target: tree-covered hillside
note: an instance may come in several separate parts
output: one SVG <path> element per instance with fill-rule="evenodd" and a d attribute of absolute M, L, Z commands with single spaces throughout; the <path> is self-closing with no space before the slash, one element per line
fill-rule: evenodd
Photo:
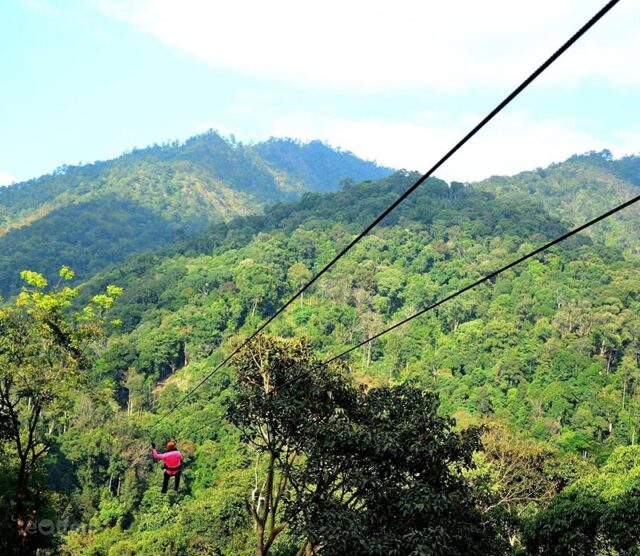
<path fill-rule="evenodd" d="M 124 289 L 108 313 L 120 326 L 94 349 L 95 362 L 82 387 L 68 393 L 55 421 L 40 431 L 51 447 L 32 484 L 40 497 L 39 514 L 82 525 L 80 530 L 33 538 L 65 554 L 278 554 L 421 554 L 533 554 L 632 555 L 640 549 L 637 531 L 640 454 L 637 444 L 640 413 L 640 249 L 637 207 L 633 207 L 353 353 L 344 365 L 319 371 L 317 362 L 371 335 L 638 193 L 637 183 L 623 179 L 638 160 L 612 161 L 599 155 L 574 158 L 545 170 L 469 185 L 429 180 L 267 329 L 277 339 L 263 338 L 231 367 L 222 369 L 160 424 L 158 420 L 254 329 L 418 177 L 405 171 L 328 194 L 307 193 L 297 202 L 275 205 L 265 214 L 234 219 L 151 254 L 139 254 L 91 279 L 78 293 L 77 303 L 90 304 L 114 283 Z M 148 443 L 176 438 L 187 459 L 181 491 L 160 494 L 161 473 L 152 467 Z M 3 492 L 12 492 L 10 471 Z M 11 508 L 10 496 L 4 494 L 3 507 Z"/>
<path fill-rule="evenodd" d="M 213 131 L 186 141 L 136 150 L 113 160 L 73 167 L 65 166 L 46 176 L 0 189 L 0 251 L 2 258 L 0 273 L 0 295 L 15 293 L 19 280 L 18 270 L 37 266 L 49 277 L 63 264 L 74 261 L 79 279 L 86 279 L 96 270 L 123 259 L 129 253 L 147 250 L 236 216 L 260 212 L 265 205 L 296 198 L 306 191 L 329 191 L 338 189 L 343 179 L 361 180 L 378 178 L 388 174 L 390 170 L 359 159 L 350 153 L 333 149 L 317 141 L 307 144 L 275 139 L 256 145 L 245 145 L 224 139 Z M 85 258 L 85 250 L 93 254 Z"/>
<path fill-rule="evenodd" d="M 565 162 L 553 164 L 546 168 L 522 173 L 511 177 L 493 177 L 477 184 L 475 186 L 502 196 L 518 196 L 525 192 L 539 200 L 549 213 L 575 224 L 596 216 L 606 207 L 619 203 L 633 196 L 636 187 L 640 187 L 640 156 L 629 156 L 614 160 L 608 151 L 602 151 L 573 156 Z M 629 245 L 637 244 L 636 238 L 640 236 L 640 219 L 636 218 L 637 208 L 617 219 L 603 222 L 597 233 L 605 233 L 611 240 L 612 246 Z"/>

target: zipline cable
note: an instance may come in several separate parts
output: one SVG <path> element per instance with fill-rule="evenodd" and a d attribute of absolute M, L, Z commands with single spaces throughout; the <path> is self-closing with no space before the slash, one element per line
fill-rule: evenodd
<path fill-rule="evenodd" d="M 363 238 L 422 184 L 452 156 L 484 127 L 552 64 L 615 6 L 621 0 L 611 0 L 600 10 L 542 64 L 532 73 L 470 131 L 451 149 L 410 187 L 405 191 L 346 246 L 305 285 L 261 325 L 243 342 L 164 414 L 160 418 L 151 429 L 155 429 L 163 420 L 174 412 L 187 399 L 243 349 L 261 332 L 349 251 Z"/>

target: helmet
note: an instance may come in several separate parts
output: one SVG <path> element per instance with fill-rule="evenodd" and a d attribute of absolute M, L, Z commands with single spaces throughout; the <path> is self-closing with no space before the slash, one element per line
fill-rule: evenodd
<path fill-rule="evenodd" d="M 171 440 L 167 442 L 166 446 L 167 450 L 172 451 L 170 450 L 175 450 L 176 446 L 176 442 L 172 440 Z"/>

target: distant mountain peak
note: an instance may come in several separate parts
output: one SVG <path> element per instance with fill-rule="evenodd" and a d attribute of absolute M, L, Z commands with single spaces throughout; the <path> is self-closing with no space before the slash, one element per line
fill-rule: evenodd
<path fill-rule="evenodd" d="M 90 220 L 96 226 L 85 243 L 108 237 L 111 243 L 94 252 L 96 258 L 89 264 L 93 270 L 120 260 L 132 252 L 155 248 L 172 240 L 179 234 L 191 233 L 237 216 L 261 212 L 267 205 L 296 199 L 306 192 L 323 192 L 339 190 L 342 180 L 360 181 L 384 177 L 393 171 L 318 141 L 304 142 L 291 139 L 272 139 L 258 144 L 243 144 L 232 137 L 226 138 L 213 129 L 180 142 L 176 141 L 131 149 L 115 159 L 76 166 L 62 165 L 50 174 L 0 189 L 0 279 L 0 294 L 14 291 L 19 283 L 18 270 L 37 267 L 44 272 L 55 272 L 69 252 L 76 250 L 77 233 L 89 234 L 84 224 Z M 94 218 L 86 211 L 99 211 L 101 206 L 108 213 L 105 218 Z M 74 264 L 80 278 L 84 278 L 82 264 Z M 42 260 L 48 261 L 46 269 L 42 267 Z"/>

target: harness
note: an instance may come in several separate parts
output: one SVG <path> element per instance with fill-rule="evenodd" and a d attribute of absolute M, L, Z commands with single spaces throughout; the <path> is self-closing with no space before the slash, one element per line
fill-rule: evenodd
<path fill-rule="evenodd" d="M 171 471 L 178 471 L 181 469 L 181 465 L 179 465 L 176 467 L 168 467 L 165 463 L 164 468 L 164 470 Z"/>

